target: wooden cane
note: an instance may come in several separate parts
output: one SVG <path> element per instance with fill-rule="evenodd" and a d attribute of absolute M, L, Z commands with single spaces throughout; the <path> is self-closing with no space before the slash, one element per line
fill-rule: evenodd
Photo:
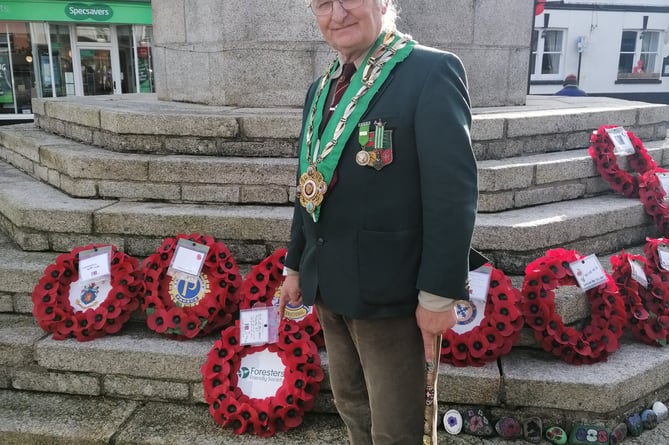
<path fill-rule="evenodd" d="M 441 349 L 442 335 L 434 336 L 432 347 L 433 357 L 431 361 L 426 361 L 425 374 L 425 401 L 424 424 L 423 445 L 437 445 L 438 406 L 437 389 L 438 370 L 439 366 Z"/>

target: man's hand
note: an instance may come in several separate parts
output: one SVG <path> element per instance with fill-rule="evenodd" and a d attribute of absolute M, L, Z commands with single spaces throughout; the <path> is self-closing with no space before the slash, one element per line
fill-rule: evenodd
<path fill-rule="evenodd" d="M 278 309 L 279 318 L 284 318 L 285 306 L 290 303 L 293 306 L 299 306 L 302 300 L 302 296 L 299 284 L 299 274 L 288 274 L 285 278 L 281 288 Z"/>
<path fill-rule="evenodd" d="M 441 334 L 455 325 L 457 320 L 454 308 L 444 312 L 435 312 L 427 310 L 419 304 L 416 309 L 416 320 L 422 334 L 425 353 L 426 362 L 430 362 L 434 359 L 433 354 L 433 344 L 435 336 Z"/>

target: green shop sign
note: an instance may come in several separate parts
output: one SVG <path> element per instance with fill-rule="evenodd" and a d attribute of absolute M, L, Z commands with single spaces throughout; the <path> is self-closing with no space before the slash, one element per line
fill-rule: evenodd
<path fill-rule="evenodd" d="M 103 4 L 70 3 L 65 6 L 65 14 L 75 21 L 82 21 L 87 19 L 91 19 L 97 21 L 107 21 L 111 19 L 114 13 L 112 8 L 110 6 Z"/>
<path fill-rule="evenodd" d="M 121 0 L 95 1 L 90 2 L 73 0 L 0 0 L 0 21 L 51 22 L 73 22 L 77 23 L 86 22 L 103 22 L 111 24 L 125 24 L 148 25 L 152 24 L 151 0 L 141 0 L 125 1 Z"/>

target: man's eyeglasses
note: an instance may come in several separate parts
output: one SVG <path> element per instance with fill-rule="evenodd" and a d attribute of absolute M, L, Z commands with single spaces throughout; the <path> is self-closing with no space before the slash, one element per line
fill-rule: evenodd
<path fill-rule="evenodd" d="M 332 13 L 333 9 L 333 5 L 335 1 L 339 2 L 340 6 L 345 10 L 350 10 L 361 6 L 364 0 L 312 0 L 310 3 L 310 8 L 315 15 L 318 16 L 328 15 Z"/>

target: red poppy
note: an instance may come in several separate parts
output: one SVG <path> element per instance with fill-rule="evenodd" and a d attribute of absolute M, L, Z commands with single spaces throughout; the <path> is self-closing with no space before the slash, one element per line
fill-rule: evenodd
<path fill-rule="evenodd" d="M 181 317 L 181 321 L 179 325 L 179 329 L 183 335 L 187 338 L 193 338 L 198 335 L 201 330 L 201 326 L 202 322 L 199 317 L 195 314 L 190 312 L 184 312 Z"/>
<path fill-rule="evenodd" d="M 147 317 L 147 324 L 150 329 L 158 333 L 164 333 L 168 328 L 168 321 L 167 323 L 168 312 L 163 309 L 157 309 L 150 313 Z"/>

